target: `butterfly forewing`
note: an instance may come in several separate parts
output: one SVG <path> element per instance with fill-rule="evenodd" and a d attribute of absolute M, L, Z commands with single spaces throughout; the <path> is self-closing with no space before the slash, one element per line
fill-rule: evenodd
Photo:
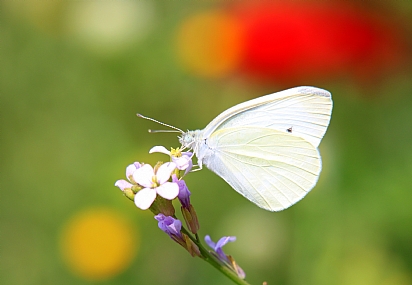
<path fill-rule="evenodd" d="M 215 131 L 223 129 L 242 126 L 261 127 L 267 127 L 278 131 L 291 133 L 296 136 L 302 137 L 316 147 L 318 146 L 325 133 L 330 120 L 332 105 L 331 96 L 329 92 L 325 90 L 313 87 L 298 87 L 260 97 L 237 105 L 227 110 L 214 119 L 204 130 L 204 138 L 211 136 Z"/>
<path fill-rule="evenodd" d="M 203 161 L 206 166 L 225 180 L 238 192 L 260 207 L 272 211 L 280 211 L 292 205 L 304 197 L 315 185 L 321 169 L 321 160 L 317 148 L 303 138 L 284 132 L 265 127 L 247 127 L 240 127 L 220 128 L 211 135 L 207 142 L 210 152 L 204 156 Z"/>

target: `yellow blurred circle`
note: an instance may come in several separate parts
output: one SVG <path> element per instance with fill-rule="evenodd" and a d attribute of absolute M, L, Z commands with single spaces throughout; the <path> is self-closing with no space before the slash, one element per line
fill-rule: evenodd
<path fill-rule="evenodd" d="M 69 267 L 78 275 L 86 279 L 98 280 L 110 278 L 127 268 L 135 254 L 139 244 L 139 239 L 129 223 L 123 217 L 113 210 L 99 208 L 101 209 L 89 209 L 78 214 L 68 221 L 62 232 L 61 241 L 61 248 L 63 256 Z"/>
<path fill-rule="evenodd" d="M 101 55 L 109 55 L 121 52 L 135 43 L 143 39 L 151 30 L 155 21 L 155 9 L 153 1 L 143 0 L 138 1 L 71 1 L 66 13 L 65 22 L 65 26 L 70 40 L 77 41 L 91 51 Z"/>
<path fill-rule="evenodd" d="M 241 26 L 238 20 L 234 17 L 222 11 L 207 11 L 191 16 L 183 21 L 177 31 L 176 38 L 176 46 L 177 54 L 183 66 L 195 74 L 205 77 L 220 77 L 228 74 L 234 70 L 238 65 L 243 49 L 242 38 L 243 38 Z"/>

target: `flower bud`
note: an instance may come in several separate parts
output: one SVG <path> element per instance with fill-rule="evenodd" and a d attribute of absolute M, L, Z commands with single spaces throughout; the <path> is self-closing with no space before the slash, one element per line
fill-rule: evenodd
<path fill-rule="evenodd" d="M 130 188 L 128 188 L 123 191 L 123 192 L 126 197 L 131 200 L 134 201 L 135 194 L 133 190 Z"/>
<path fill-rule="evenodd" d="M 193 204 L 189 204 L 189 208 L 188 206 L 187 208 L 182 206 L 181 209 L 182 214 L 189 229 L 193 234 L 196 234 L 198 232 L 199 228 L 199 224 L 198 220 L 197 215 L 193 206 L 191 205 Z"/>
<path fill-rule="evenodd" d="M 185 247 L 191 255 L 192 257 L 199 256 L 200 258 L 201 254 L 200 251 L 198 247 L 186 234 L 182 234 L 182 236 L 185 241 L 186 246 Z"/>
<path fill-rule="evenodd" d="M 164 163 L 162 161 L 158 161 L 156 165 L 154 167 L 154 172 L 156 175 L 158 168 L 159 170 L 159 167 Z"/>
<path fill-rule="evenodd" d="M 135 195 L 139 190 L 143 189 L 143 187 L 139 185 L 133 185 L 131 188 L 131 189 Z"/>
<path fill-rule="evenodd" d="M 231 266 L 232 270 L 237 274 L 239 278 L 244 279 L 245 279 L 246 275 L 242 268 L 240 268 L 240 267 L 233 258 L 232 256 L 228 255 L 227 256 L 228 260 L 229 259 Z"/>

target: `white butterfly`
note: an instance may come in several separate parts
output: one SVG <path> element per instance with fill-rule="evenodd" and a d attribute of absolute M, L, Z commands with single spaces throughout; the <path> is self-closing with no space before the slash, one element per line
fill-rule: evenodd
<path fill-rule="evenodd" d="M 313 87 L 296 87 L 247 101 L 230 108 L 219 115 L 202 130 L 183 132 L 179 140 L 183 147 L 192 149 L 198 159 L 198 164 L 201 169 L 203 164 L 212 171 L 221 177 L 239 193 L 260 207 L 270 211 L 280 211 L 287 208 L 302 199 L 315 185 L 321 171 L 321 158 L 317 148 L 329 124 L 332 108 L 331 94 L 325 90 Z"/>

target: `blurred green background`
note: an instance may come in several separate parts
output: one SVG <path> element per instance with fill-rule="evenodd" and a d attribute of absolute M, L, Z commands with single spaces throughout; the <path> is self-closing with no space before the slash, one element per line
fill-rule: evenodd
<path fill-rule="evenodd" d="M 210 234 L 214 240 L 226 235 L 237 235 L 237 241 L 226 246 L 225 251 L 233 256 L 244 270 L 250 284 L 324 284 L 355 285 L 412 284 L 412 206 L 410 193 L 412 186 L 412 79 L 411 61 L 412 1 L 362 1 L 362 6 L 348 6 L 344 1 L 295 1 L 287 7 L 276 1 L 256 7 L 249 1 L 97 1 L 5 0 L 0 3 L 0 153 L 1 157 L 0 236 L 0 284 L 233 284 L 229 280 L 203 261 L 192 257 L 160 231 L 151 213 L 137 209 L 113 184 L 124 177 L 125 167 L 134 161 L 151 163 L 168 158 L 163 155 L 147 153 L 152 146 L 178 147 L 178 142 L 174 134 L 147 134 L 147 128 L 163 128 L 136 117 L 137 112 L 183 129 L 201 129 L 220 112 L 237 103 L 294 86 L 314 85 L 331 91 L 334 102 L 331 124 L 320 147 L 323 161 L 323 170 L 318 184 L 304 200 L 284 212 L 272 213 L 260 209 L 236 193 L 221 179 L 207 170 L 188 175 L 186 180 L 200 221 L 200 235 Z"/>

